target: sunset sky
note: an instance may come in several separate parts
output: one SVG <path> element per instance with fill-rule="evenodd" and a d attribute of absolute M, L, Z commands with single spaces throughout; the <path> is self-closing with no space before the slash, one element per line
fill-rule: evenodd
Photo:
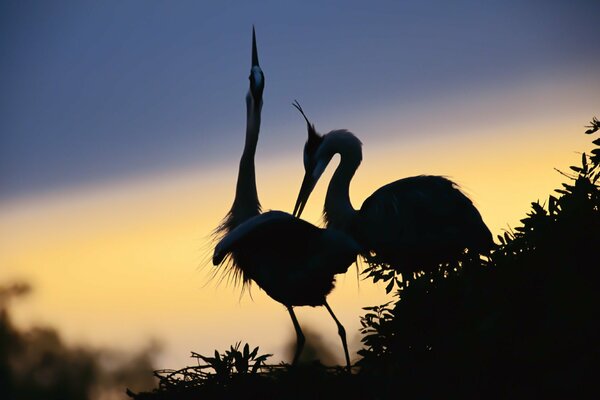
<path fill-rule="evenodd" d="M 304 121 L 290 103 L 297 98 L 320 132 L 346 127 L 363 141 L 363 162 L 352 184 L 351 195 L 355 208 L 374 190 L 391 181 L 416 174 L 442 174 L 455 180 L 473 200 L 494 234 L 518 224 L 533 200 L 542 200 L 564 180 L 553 168 L 568 169 L 590 145 L 582 127 L 595 115 L 600 117 L 600 34 L 598 23 L 600 1 L 480 1 L 327 2 L 251 2 L 67 1 L 3 1 L 0 10 L 0 285 L 19 278 L 33 283 L 34 295 L 15 306 L 19 325 L 44 324 L 56 326 L 69 342 L 135 349 L 155 338 L 164 344 L 159 367 L 184 367 L 191 351 L 208 353 L 245 340 L 282 360 L 284 345 L 293 338 L 293 328 L 285 309 L 257 288 L 240 298 L 240 289 L 210 281 L 210 233 L 230 207 L 244 136 L 252 24 L 256 26 L 260 61 L 266 77 L 262 126 L 256 158 L 258 192 L 264 208 L 291 211 L 304 172 L 301 153 L 306 134 Z M 367 281 L 357 282 L 355 267 L 339 280 L 330 302 L 357 349 L 360 308 L 384 302 L 383 289 Z M 298 310 L 301 325 L 316 331 L 342 355 L 334 323 L 322 308 Z M 302 217 L 318 225 L 326 187 L 336 161 L 321 180 Z"/>

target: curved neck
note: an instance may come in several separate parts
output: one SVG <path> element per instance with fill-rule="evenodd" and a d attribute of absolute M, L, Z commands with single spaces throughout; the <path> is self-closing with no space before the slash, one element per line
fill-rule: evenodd
<path fill-rule="evenodd" d="M 356 212 L 351 203 L 349 195 L 349 191 L 350 183 L 360 163 L 360 159 L 351 156 L 340 150 L 340 162 L 329 184 L 327 191 L 324 208 L 324 215 L 328 227 L 343 229 L 347 228 Z"/>
<path fill-rule="evenodd" d="M 256 104 L 248 94 L 247 101 L 247 111 L 246 136 L 244 149 L 240 161 L 234 202 L 231 211 L 231 213 L 236 223 L 236 225 L 253 216 L 260 212 L 260 205 L 257 192 L 254 161 L 260 128 L 261 118 L 262 101 Z"/>

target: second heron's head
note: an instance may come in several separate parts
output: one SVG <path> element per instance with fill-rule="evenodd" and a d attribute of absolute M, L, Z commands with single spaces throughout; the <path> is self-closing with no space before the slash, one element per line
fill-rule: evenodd
<path fill-rule="evenodd" d="M 298 102 L 296 100 L 293 104 L 303 116 L 307 124 L 308 138 L 305 144 L 303 154 L 303 158 L 305 173 L 297 199 L 293 211 L 294 216 L 300 217 L 309 198 L 318 181 L 331 160 L 336 153 L 340 153 L 344 161 L 352 164 L 353 173 L 360 163 L 362 159 L 361 141 L 350 132 L 346 130 L 335 130 L 321 136 L 315 129 L 314 125 L 309 121 Z"/>
<path fill-rule="evenodd" d="M 305 174 L 297 200 L 293 212 L 294 216 L 300 217 L 311 193 L 324 170 L 327 164 L 317 166 L 316 154 L 323 141 L 323 136 L 317 133 L 313 124 L 309 121 L 297 100 L 292 104 L 302 115 L 307 123 L 308 137 L 304 147 L 303 155 L 303 159 Z"/>

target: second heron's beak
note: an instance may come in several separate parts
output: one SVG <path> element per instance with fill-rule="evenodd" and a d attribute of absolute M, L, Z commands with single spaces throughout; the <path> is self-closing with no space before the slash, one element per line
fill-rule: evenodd
<path fill-rule="evenodd" d="M 306 170 L 294 209 L 293 216 L 300 217 L 309 198 L 313 190 L 324 171 L 328 163 L 322 160 L 317 162 L 314 168 Z"/>
<path fill-rule="evenodd" d="M 293 215 L 299 218 L 301 215 L 313 189 L 314 189 L 316 182 L 312 177 L 312 176 L 309 170 L 305 174 L 294 208 Z"/>

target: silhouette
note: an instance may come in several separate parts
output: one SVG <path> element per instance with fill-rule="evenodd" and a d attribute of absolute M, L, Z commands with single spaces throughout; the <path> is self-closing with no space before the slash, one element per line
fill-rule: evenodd
<path fill-rule="evenodd" d="M 600 122 L 595 116 L 590 123 L 590 125 L 585 127 L 590 128 L 585 131 L 586 134 L 591 134 L 599 130 L 600 128 Z"/>
<path fill-rule="evenodd" d="M 33 288 L 27 283 L 21 282 L 8 283 L 0 282 L 0 399 L 36 400 L 80 400 L 121 398 L 125 386 L 138 390 L 148 390 L 156 384 L 152 373 L 155 368 L 153 360 L 159 350 L 155 343 L 134 352 L 119 349 L 68 343 L 56 327 L 35 325 L 25 328 L 17 326 L 14 322 L 12 310 L 14 301 L 18 301 L 31 293 Z"/>
<path fill-rule="evenodd" d="M 324 208 L 324 216 L 327 227 L 343 230 L 357 240 L 365 250 L 363 254 L 368 261 L 388 264 L 400 272 L 413 272 L 434 268 L 441 263 L 450 261 L 463 253 L 467 249 L 474 253 L 487 251 L 493 244 L 491 233 L 471 201 L 460 191 L 455 183 L 445 177 L 421 175 L 398 180 L 380 188 L 366 199 L 359 210 L 355 210 L 350 202 L 349 191 L 350 182 L 362 159 L 361 141 L 347 130 L 335 130 L 323 135 L 317 133 L 313 124 L 309 121 L 298 102 L 293 103 L 307 122 L 308 139 L 304 148 L 304 160 L 305 174 L 294 209 L 294 215 L 300 217 L 312 191 L 328 164 L 336 153 L 340 154 L 341 159 L 328 187 Z"/>
<path fill-rule="evenodd" d="M 242 356 L 228 358 L 235 364 L 221 362 L 222 370 L 206 374 L 206 365 L 224 359 L 217 354 L 200 364 L 177 371 L 165 370 L 156 372 L 161 382 L 153 392 L 131 396 L 138 400 L 209 398 L 264 398 L 307 399 L 318 398 L 369 399 L 428 398 L 494 399 L 587 398 L 597 391 L 597 366 L 600 355 L 597 324 L 600 295 L 597 284 L 600 280 L 598 244 L 600 240 L 600 138 L 596 138 L 591 152 L 581 153 L 581 164 L 571 166 L 564 174 L 568 179 L 542 203 L 536 200 L 519 225 L 499 236 L 490 259 L 467 258 L 459 269 L 438 269 L 422 275 L 403 287 L 393 301 L 380 306 L 365 307 L 366 315 L 361 319 L 362 347 L 357 374 L 341 374 L 339 370 L 312 364 L 308 367 L 287 369 L 279 365 L 262 364 L 255 370 L 257 353 L 244 351 Z"/>
<path fill-rule="evenodd" d="M 334 287 L 334 275 L 345 272 L 355 260 L 360 249 L 358 244 L 349 236 L 339 231 L 322 229 L 282 211 L 269 211 L 262 214 L 256 188 L 254 158 L 260 128 L 264 75 L 259 65 L 254 28 L 253 30 L 252 63 L 250 78 L 250 89 L 246 97 L 247 113 L 246 144 L 240 161 L 234 204 L 215 233 L 220 240 L 214 249 L 213 264 L 224 266 L 226 272 L 247 286 L 252 280 L 272 298 L 287 307 L 297 335 L 297 346 L 293 361 L 296 365 L 303 347 L 305 339 L 293 310 L 294 306 L 317 306 L 324 305 L 336 323 L 343 346 L 347 365 L 350 366 L 345 330 L 326 301 L 326 296 Z"/>
<path fill-rule="evenodd" d="M 402 389 L 408 398 L 502 398 L 521 399 L 544 398 L 590 398 L 597 384 L 597 367 L 600 354 L 597 325 L 600 294 L 597 283 L 600 279 L 600 251 L 600 138 L 595 138 L 591 151 L 581 153 L 581 163 L 570 166 L 568 172 L 558 171 L 567 179 L 543 201 L 535 200 L 518 225 L 498 236 L 498 241 L 489 260 L 469 259 L 457 271 L 435 271 L 419 278 L 403 288 L 401 296 L 392 304 L 369 308 L 369 313 L 363 318 L 364 348 L 359 351 L 361 372 L 383 380 L 403 377 Z"/>

